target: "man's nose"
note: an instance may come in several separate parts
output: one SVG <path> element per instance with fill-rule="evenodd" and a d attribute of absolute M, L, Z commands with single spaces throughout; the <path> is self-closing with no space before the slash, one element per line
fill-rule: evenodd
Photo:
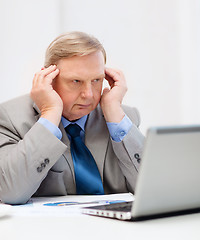
<path fill-rule="evenodd" d="M 90 98 L 93 97 L 93 92 L 91 83 L 87 84 L 83 87 L 82 93 L 82 97 L 86 98 Z"/>

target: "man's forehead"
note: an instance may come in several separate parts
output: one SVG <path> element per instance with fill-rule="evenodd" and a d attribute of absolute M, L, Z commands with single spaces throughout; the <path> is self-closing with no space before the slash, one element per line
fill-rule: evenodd
<path fill-rule="evenodd" d="M 75 56 L 71 58 L 66 59 L 62 59 L 58 62 L 57 66 L 60 71 L 60 77 L 80 79 L 81 78 L 86 79 L 84 78 L 92 79 L 97 78 L 104 77 L 105 71 L 105 64 L 102 53 L 101 52 L 97 52 L 84 56 Z"/>
<path fill-rule="evenodd" d="M 84 74 L 83 73 L 66 71 L 64 72 L 61 71 L 60 74 L 59 74 L 61 78 L 71 79 L 75 79 L 79 80 L 84 79 L 87 77 L 88 78 L 94 79 L 101 78 L 105 78 L 105 73 L 97 73 L 91 72 L 89 71 Z"/>
<path fill-rule="evenodd" d="M 82 72 L 77 70 L 78 71 L 73 71 L 67 70 L 69 71 L 65 70 L 67 71 L 60 71 L 60 74 L 59 74 L 61 78 L 72 79 L 79 79 L 79 80 L 87 78 L 95 79 L 100 78 L 105 78 L 105 72 L 99 71 L 100 72 L 96 71 L 97 72 L 93 71 L 88 71 L 90 70 Z"/>

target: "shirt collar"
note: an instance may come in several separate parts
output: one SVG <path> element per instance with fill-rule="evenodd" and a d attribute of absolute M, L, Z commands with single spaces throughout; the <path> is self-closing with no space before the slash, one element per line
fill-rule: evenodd
<path fill-rule="evenodd" d="M 85 131 L 85 125 L 88 115 L 86 115 L 76 121 L 72 122 L 69 121 L 64 117 L 62 115 L 61 120 L 61 121 L 65 129 L 69 124 L 75 124 L 75 123 L 80 126 L 83 131 Z"/>

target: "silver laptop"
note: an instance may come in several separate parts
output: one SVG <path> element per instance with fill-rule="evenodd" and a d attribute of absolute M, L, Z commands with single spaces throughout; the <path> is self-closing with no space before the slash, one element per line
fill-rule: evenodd
<path fill-rule="evenodd" d="M 83 208 L 82 212 L 86 214 L 115 218 L 126 220 L 139 220 L 187 213 L 200 211 L 200 125 L 196 125 L 194 126 L 155 127 L 148 130 L 140 168 L 135 193 L 135 198 L 134 202 L 129 202 L 112 204 L 101 206 Z"/>

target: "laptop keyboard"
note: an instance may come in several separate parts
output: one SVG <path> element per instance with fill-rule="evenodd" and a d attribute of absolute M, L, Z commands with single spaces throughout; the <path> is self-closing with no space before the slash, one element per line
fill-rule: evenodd
<path fill-rule="evenodd" d="M 102 210 L 115 211 L 126 212 L 130 212 L 133 204 L 132 200 L 131 202 L 126 202 L 116 203 L 104 205 L 95 206 L 93 207 L 88 207 L 91 209 Z"/>

